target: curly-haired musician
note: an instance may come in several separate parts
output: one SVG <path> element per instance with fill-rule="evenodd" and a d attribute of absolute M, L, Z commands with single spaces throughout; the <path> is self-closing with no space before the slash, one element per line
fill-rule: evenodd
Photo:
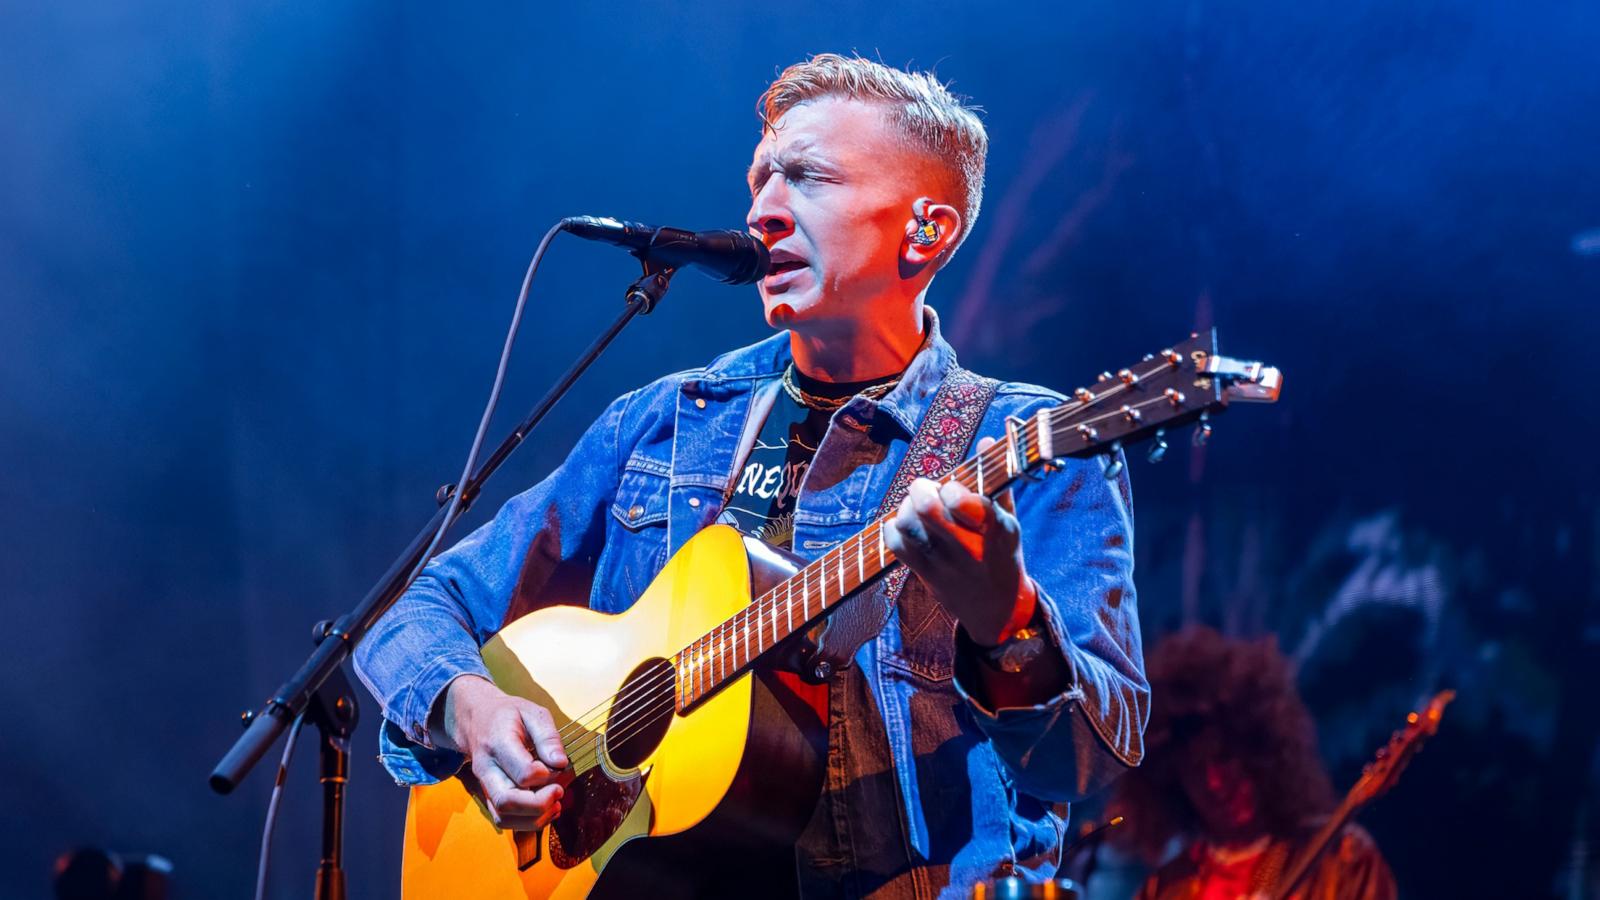
<path fill-rule="evenodd" d="M 1144 764 L 1118 783 L 1114 805 L 1125 821 L 1117 837 L 1148 859 L 1159 860 L 1178 839 L 1184 848 L 1146 881 L 1138 896 L 1142 900 L 1233 900 L 1274 895 L 1280 877 L 1336 801 L 1317 752 L 1312 720 L 1295 688 L 1289 666 L 1272 639 L 1249 641 L 1228 638 L 1201 626 L 1163 639 L 1149 655 L 1149 676 L 1153 697 Z M 1397 894 L 1391 873 L 1368 834 L 1350 824 L 1321 857 L 1294 896 L 1322 900 L 1390 900 Z"/>

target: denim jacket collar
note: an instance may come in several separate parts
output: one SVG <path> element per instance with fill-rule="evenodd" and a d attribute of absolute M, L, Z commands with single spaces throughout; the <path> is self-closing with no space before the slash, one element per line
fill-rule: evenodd
<path fill-rule="evenodd" d="M 880 401 L 858 396 L 847 408 L 863 405 L 858 411 L 868 414 L 874 410 L 880 410 L 891 418 L 908 435 L 912 434 L 946 373 L 957 364 L 955 351 L 941 336 L 938 316 L 932 307 L 924 306 L 925 342 L 909 365 L 899 384 Z M 776 377 L 792 362 L 790 332 L 784 331 L 757 343 L 717 357 L 704 371 L 704 380 L 709 383 Z"/>

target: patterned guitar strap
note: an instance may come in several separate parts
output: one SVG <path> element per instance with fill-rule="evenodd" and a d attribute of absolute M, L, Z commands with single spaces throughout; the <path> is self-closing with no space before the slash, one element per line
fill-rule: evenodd
<path fill-rule="evenodd" d="M 920 423 L 900 467 L 875 515 L 880 517 L 897 508 L 905 498 L 912 482 L 919 476 L 938 480 L 964 460 L 999 383 L 956 366 L 945 375 Z M 815 638 L 816 648 L 809 656 L 807 676 L 816 681 L 826 680 L 831 672 L 845 669 L 863 643 L 879 634 L 904 590 L 911 571 L 903 564 L 894 565 L 877 584 L 840 603 L 826 620 L 826 625 Z M 907 616 L 903 610 L 902 620 L 922 621 L 922 616 Z"/>

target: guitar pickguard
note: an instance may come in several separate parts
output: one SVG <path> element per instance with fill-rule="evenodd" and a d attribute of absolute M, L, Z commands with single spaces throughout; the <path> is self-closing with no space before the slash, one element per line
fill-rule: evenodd
<path fill-rule="evenodd" d="M 571 869 L 581 864 L 595 853 L 617 830 L 637 802 L 644 786 L 644 775 L 636 774 L 623 781 L 612 780 L 600 767 L 581 774 L 569 784 L 561 802 L 563 811 L 550 826 L 549 846 L 552 864 L 562 869 Z"/>

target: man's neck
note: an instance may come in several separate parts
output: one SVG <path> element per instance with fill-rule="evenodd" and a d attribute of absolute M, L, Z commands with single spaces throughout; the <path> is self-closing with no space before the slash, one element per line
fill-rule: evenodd
<path fill-rule="evenodd" d="M 797 329 L 790 332 L 791 350 L 797 368 L 806 375 L 819 381 L 838 382 L 858 382 L 883 378 L 904 371 L 926 339 L 921 298 L 904 315 L 866 319 L 824 332 L 803 333 Z"/>

